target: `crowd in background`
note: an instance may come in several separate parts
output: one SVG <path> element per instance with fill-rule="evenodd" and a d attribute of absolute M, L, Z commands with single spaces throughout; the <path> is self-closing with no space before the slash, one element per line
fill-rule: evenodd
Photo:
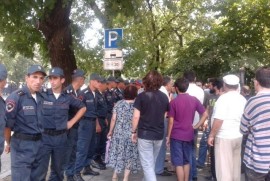
<path fill-rule="evenodd" d="M 103 170 L 112 167 L 113 171 L 112 180 L 119 180 L 118 174 L 124 172 L 124 181 L 128 181 L 131 172 L 135 173 L 142 169 L 145 181 L 156 181 L 156 175 L 163 176 L 169 176 L 176 174 L 178 181 L 188 181 L 197 180 L 197 169 L 204 168 L 208 155 L 210 156 L 211 174 L 205 179 L 223 181 L 241 181 L 241 173 L 245 173 L 246 181 L 263 180 L 270 180 L 269 168 L 270 164 L 269 141 L 269 129 L 270 107 L 268 106 L 270 97 L 270 68 L 266 67 L 259 68 L 255 73 L 254 86 L 257 95 L 252 97 L 248 86 L 240 84 L 239 78 L 235 75 L 229 74 L 221 78 L 209 78 L 207 85 L 197 81 L 195 72 L 187 71 L 174 81 L 168 76 L 163 76 L 157 71 L 149 71 L 142 80 L 126 81 L 122 78 L 108 77 L 107 79 L 93 72 L 89 77 L 88 86 L 82 88 L 85 82 L 85 73 L 79 69 L 74 70 L 72 77 L 72 83 L 64 88 L 65 78 L 63 70 L 58 67 L 52 67 L 48 73 L 48 78 L 51 88 L 41 88 L 47 74 L 41 66 L 33 65 L 28 68 L 25 86 L 11 93 L 4 102 L 2 98 L 0 104 L 1 122 L 0 151 L 3 152 L 5 129 L 6 152 L 11 154 L 11 168 L 12 180 L 30 180 L 37 181 L 46 179 L 50 164 L 49 180 L 63 180 L 65 174 L 68 181 L 83 181 L 81 174 L 95 176 L 101 174 L 91 168 Z M 7 76 L 7 71 L 4 65 L 0 64 L 0 91 L 5 87 Z M 170 169 L 165 166 L 167 148 L 170 148 L 170 160 L 174 168 Z M 199 130 L 203 131 L 197 156 L 197 140 Z"/>

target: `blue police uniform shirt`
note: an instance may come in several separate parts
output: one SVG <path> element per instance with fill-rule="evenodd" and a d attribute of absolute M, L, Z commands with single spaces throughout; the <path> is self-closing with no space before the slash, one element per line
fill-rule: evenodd
<path fill-rule="evenodd" d="M 65 88 L 64 91 L 66 93 L 72 95 L 76 97 L 78 97 L 80 91 L 78 89 L 76 92 L 71 84 Z M 75 107 L 70 107 L 69 112 L 69 120 L 73 118 L 75 116 L 79 109 Z"/>
<path fill-rule="evenodd" d="M 85 106 L 79 99 L 72 95 L 62 92 L 58 98 L 59 99 L 56 99 L 51 89 L 46 89 L 48 90 L 43 90 L 42 94 L 44 98 L 42 105 L 43 125 L 44 129 L 53 129 L 60 130 L 67 129 L 67 122 L 69 119 L 69 109 L 70 107 L 79 109 L 85 107 Z"/>
<path fill-rule="evenodd" d="M 112 88 L 111 90 L 107 89 L 105 93 L 105 97 L 107 105 L 107 112 L 108 114 L 112 114 L 112 111 L 116 100 L 115 97 L 114 91 Z"/>
<path fill-rule="evenodd" d="M 0 156 L 3 152 L 4 148 L 4 137 L 5 121 L 5 113 L 6 105 L 4 100 L 0 95 Z"/>
<path fill-rule="evenodd" d="M 123 100 L 124 98 L 122 90 L 118 89 L 120 88 L 115 88 L 117 89 L 114 89 L 115 97 L 115 102 L 118 102 L 119 100 Z"/>
<path fill-rule="evenodd" d="M 24 86 L 23 88 L 16 91 L 10 94 L 6 100 L 6 127 L 8 127 L 16 133 L 31 134 L 38 134 L 42 133 L 43 129 L 42 128 L 42 119 L 41 110 L 43 98 L 41 94 L 38 92 L 36 92 L 36 100 L 33 98 L 27 86 Z"/>
<path fill-rule="evenodd" d="M 91 118 L 97 118 L 98 115 L 97 110 L 97 103 L 96 98 L 93 93 L 88 86 L 87 88 L 83 90 L 79 93 L 79 97 L 78 98 L 85 104 L 87 109 L 84 115 L 84 117 Z"/>
<path fill-rule="evenodd" d="M 101 118 L 106 118 L 107 114 L 107 105 L 106 100 L 104 94 L 99 91 L 96 91 L 97 107 L 98 117 Z"/>

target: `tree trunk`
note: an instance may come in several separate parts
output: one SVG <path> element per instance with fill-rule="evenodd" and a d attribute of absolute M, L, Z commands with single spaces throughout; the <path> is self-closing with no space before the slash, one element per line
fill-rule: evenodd
<path fill-rule="evenodd" d="M 56 66 L 62 68 L 64 72 L 66 80 L 65 85 L 71 83 L 71 75 L 73 70 L 77 68 L 76 63 L 74 52 L 72 48 L 72 37 L 70 23 L 70 19 L 69 19 L 72 0 L 66 0 L 68 1 L 61 0 L 57 0 L 53 9 L 44 19 L 40 20 L 37 28 L 42 32 L 45 37 L 47 43 L 49 56 L 52 67 Z"/>

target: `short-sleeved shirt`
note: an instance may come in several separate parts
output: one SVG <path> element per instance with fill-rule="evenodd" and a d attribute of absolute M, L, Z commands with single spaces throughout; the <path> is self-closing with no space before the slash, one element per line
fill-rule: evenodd
<path fill-rule="evenodd" d="M 67 123 L 69 120 L 69 109 L 72 108 L 78 109 L 78 110 L 84 107 L 86 107 L 85 106 L 80 99 L 76 98 L 75 96 L 71 94 L 67 94 L 66 92 L 62 92 L 58 98 L 59 99 L 56 99 L 51 89 L 49 89 L 42 93 L 44 100 L 42 104 L 43 122 L 43 128 L 46 129 L 53 129 L 60 130 L 67 129 Z"/>
<path fill-rule="evenodd" d="M 36 92 L 36 100 L 34 99 L 29 90 L 27 86 L 24 86 L 23 88 L 16 91 L 12 93 L 7 97 L 6 102 L 6 127 L 11 128 L 15 133 L 32 134 L 39 134 L 43 132 L 42 121 L 43 117 L 41 111 L 43 99 L 42 95 L 38 92 Z"/>
<path fill-rule="evenodd" d="M 164 117 L 169 108 L 169 101 L 166 95 L 157 89 L 156 91 L 147 91 L 143 92 L 140 94 L 138 96 L 135 100 L 134 107 L 140 111 L 140 117 L 138 127 L 138 137 L 142 139 L 151 140 L 160 140 L 163 138 L 164 132 Z"/>
<path fill-rule="evenodd" d="M 213 118 L 216 119 L 223 120 L 223 121 L 222 125 L 217 134 L 216 137 L 227 139 L 233 139 L 238 138 L 243 136 L 240 132 L 240 123 L 242 115 L 244 111 L 245 105 L 247 101 L 246 100 L 241 94 L 236 91 L 229 91 L 219 97 L 215 104 L 213 112 Z"/>
<path fill-rule="evenodd" d="M 257 95 L 249 99 L 246 105 L 241 121 L 241 132 L 248 135 L 247 141 L 245 147 L 244 159 L 243 161 L 247 167 L 259 173 L 263 173 L 265 174 L 269 173 L 270 167 L 270 143 L 269 139 L 270 135 L 270 92 L 258 92 Z"/>
<path fill-rule="evenodd" d="M 205 107 L 209 108 L 208 109 L 208 121 L 209 119 L 208 123 L 209 127 L 211 127 L 211 123 L 213 112 L 214 106 L 219 96 L 219 95 L 214 94 L 210 94 L 206 97 L 205 102 Z"/>
<path fill-rule="evenodd" d="M 199 114 L 203 114 L 205 112 L 205 108 L 197 98 L 188 94 L 179 94 L 176 98 L 171 101 L 170 106 L 169 117 L 173 117 L 174 121 L 171 133 L 171 138 L 178 140 L 185 141 L 190 141 L 194 139 L 194 132 L 192 124 L 194 119 L 195 114 L 196 110 Z"/>

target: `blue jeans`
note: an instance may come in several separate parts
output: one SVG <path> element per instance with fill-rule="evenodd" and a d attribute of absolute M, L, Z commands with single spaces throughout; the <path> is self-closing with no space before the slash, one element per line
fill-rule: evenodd
<path fill-rule="evenodd" d="M 192 146 L 192 150 L 190 158 L 190 171 L 189 180 L 192 181 L 194 177 L 195 179 L 197 176 L 196 160 L 196 148 L 197 140 L 198 130 L 194 130 L 194 138 Z"/>
<path fill-rule="evenodd" d="M 36 181 L 40 180 L 40 176 L 36 173 L 41 163 L 41 155 L 37 154 L 41 151 L 42 146 L 42 142 L 41 140 L 37 141 L 31 141 L 23 140 L 12 137 L 11 140 L 11 180 L 16 181 L 18 180 L 23 181 Z"/>
<path fill-rule="evenodd" d="M 85 167 L 89 166 L 92 158 L 95 152 L 95 144 L 96 126 L 96 122 L 94 117 L 92 120 L 86 119 L 82 119 L 79 124 L 78 133 L 77 151 L 76 153 L 75 172 L 75 174 L 80 173 L 81 170 Z"/>
<path fill-rule="evenodd" d="M 63 180 L 64 178 L 64 172 L 66 155 L 67 143 L 67 135 L 66 133 L 55 136 L 53 136 L 45 134 L 42 135 L 42 141 L 43 145 L 42 149 L 40 153 L 42 155 L 41 162 L 38 173 L 39 173 L 41 179 L 39 180 L 43 180 L 45 181 L 49 165 L 50 158 L 51 160 L 51 172 L 49 178 L 50 181 L 56 181 Z"/>
<path fill-rule="evenodd" d="M 73 176 L 75 174 L 74 170 L 76 158 L 77 141 L 78 139 L 78 128 L 71 128 L 68 132 L 67 136 L 68 142 L 68 146 L 66 152 L 66 161 L 65 172 L 67 176 Z"/>
<path fill-rule="evenodd" d="M 207 141 L 210 131 L 210 130 L 208 127 L 203 133 L 200 141 L 199 152 L 198 154 L 197 165 L 201 167 L 205 166 L 206 157 L 207 157 L 208 146 Z"/>
<path fill-rule="evenodd" d="M 144 174 L 144 181 L 157 181 L 155 173 L 155 164 L 162 142 L 162 140 L 147 140 L 138 138 L 138 147 L 139 155 L 140 159 Z"/>
<path fill-rule="evenodd" d="M 156 174 L 160 174 L 164 172 L 164 168 L 165 162 L 164 164 L 166 157 L 166 139 L 167 131 L 168 123 L 168 119 L 165 119 L 164 122 L 164 134 L 161 147 L 156 161 L 155 168 L 155 172 Z"/>

